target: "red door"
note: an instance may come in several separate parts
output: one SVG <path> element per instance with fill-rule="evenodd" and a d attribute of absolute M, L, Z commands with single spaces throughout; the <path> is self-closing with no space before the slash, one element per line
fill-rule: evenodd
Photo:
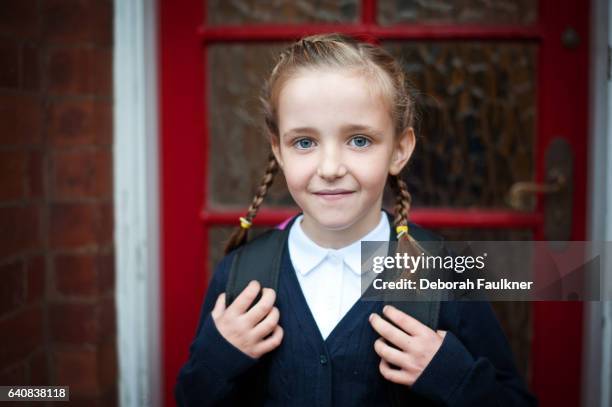
<path fill-rule="evenodd" d="M 217 0 L 160 1 L 160 99 L 162 183 L 162 338 L 165 405 L 174 405 L 173 389 L 177 372 L 188 356 L 211 268 L 220 255 L 220 241 L 246 208 L 265 159 L 265 143 L 255 127 L 256 93 L 273 54 L 283 43 L 310 33 L 331 31 L 371 35 L 402 59 L 419 92 L 424 109 L 419 130 L 423 137 L 407 178 L 416 202 L 412 220 L 451 237 L 546 240 L 546 196 L 538 195 L 533 208 L 518 212 L 505 204 L 505 194 L 516 181 L 546 182 L 546 155 L 553 139 L 563 139 L 573 153 L 573 202 L 564 219 L 570 218 L 567 239 L 585 239 L 586 164 L 587 160 L 588 1 L 520 0 L 501 2 L 442 1 L 438 2 L 397 2 L 389 0 L 326 1 L 313 8 L 309 2 L 287 2 L 286 7 L 267 8 L 264 1 L 224 2 Z M 582 304 L 537 302 L 522 308 L 509 303 L 498 308 L 522 369 L 543 406 L 579 405 L 582 349 Z M 260 212 L 255 223 L 262 226 L 277 224 L 296 211 L 279 179 L 267 207 Z M 528 316 L 522 321 L 505 320 L 519 309 Z"/>

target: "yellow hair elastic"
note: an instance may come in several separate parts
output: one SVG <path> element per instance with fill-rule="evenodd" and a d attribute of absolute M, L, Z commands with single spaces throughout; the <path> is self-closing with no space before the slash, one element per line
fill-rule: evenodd
<path fill-rule="evenodd" d="M 240 222 L 240 226 L 244 229 L 248 229 L 252 226 L 252 222 L 243 217 L 241 217 L 239 218 Z"/>
<path fill-rule="evenodd" d="M 397 238 L 398 240 L 404 235 L 408 235 L 408 226 L 406 225 L 401 225 L 396 227 Z"/>

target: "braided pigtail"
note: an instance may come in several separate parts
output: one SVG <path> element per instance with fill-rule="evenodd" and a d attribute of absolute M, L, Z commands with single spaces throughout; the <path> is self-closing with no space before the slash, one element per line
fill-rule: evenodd
<path fill-rule="evenodd" d="M 271 185 L 278 170 L 278 164 L 274 155 L 272 152 L 270 152 L 265 172 L 262 178 L 259 186 L 247 211 L 245 217 L 240 218 L 240 226 L 231 235 L 225 247 L 224 252 L 226 254 L 246 243 L 248 236 L 248 230 L 251 226 L 254 219 Z"/>
<path fill-rule="evenodd" d="M 399 175 L 389 175 L 389 181 L 390 185 L 395 195 L 396 199 L 394 210 L 395 217 L 394 221 L 394 225 L 398 233 L 398 241 L 402 238 L 407 238 L 408 234 L 408 229 L 403 229 L 408 227 L 409 212 L 411 207 L 412 199 L 411 195 L 404 180 L 401 179 Z"/>
<path fill-rule="evenodd" d="M 398 175 L 390 175 L 389 180 L 390 186 L 396 197 L 396 202 L 394 208 L 395 217 L 394 224 L 397 235 L 398 242 L 396 251 L 399 253 L 406 253 L 412 256 L 418 256 L 425 251 L 419 243 L 410 235 L 408 223 L 410 209 L 412 202 L 412 198 L 405 181 Z M 415 275 L 405 270 L 400 276 L 400 278 L 411 278 Z"/>

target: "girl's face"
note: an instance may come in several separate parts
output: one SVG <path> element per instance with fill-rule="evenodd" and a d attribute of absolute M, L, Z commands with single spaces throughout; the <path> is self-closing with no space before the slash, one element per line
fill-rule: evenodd
<path fill-rule="evenodd" d="M 327 247 L 341 247 L 359 239 L 379 223 L 383 191 L 389 173 L 398 174 L 410 157 L 415 143 L 413 130 L 409 129 L 396 140 L 389 110 L 381 95 L 371 90 L 373 82 L 368 77 L 353 71 L 325 70 L 302 71 L 284 83 L 278 98 L 279 140 L 273 139 L 272 145 L 273 151 L 284 173 L 291 195 L 304 212 L 303 229 L 316 242 Z"/>

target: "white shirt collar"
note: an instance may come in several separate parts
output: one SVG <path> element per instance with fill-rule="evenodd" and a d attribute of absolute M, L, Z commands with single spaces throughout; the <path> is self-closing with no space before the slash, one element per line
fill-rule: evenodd
<path fill-rule="evenodd" d="M 318 266 L 326 257 L 335 255 L 341 257 L 346 265 L 357 275 L 361 275 L 361 241 L 388 241 L 390 234 L 390 227 L 388 219 L 384 211 L 381 211 L 381 217 L 377 226 L 360 239 L 345 247 L 338 249 L 330 249 L 319 246 L 306 235 L 301 227 L 301 221 L 304 215 L 300 215 L 294 222 L 289 233 L 288 241 L 290 256 L 295 269 L 304 276 Z"/>

